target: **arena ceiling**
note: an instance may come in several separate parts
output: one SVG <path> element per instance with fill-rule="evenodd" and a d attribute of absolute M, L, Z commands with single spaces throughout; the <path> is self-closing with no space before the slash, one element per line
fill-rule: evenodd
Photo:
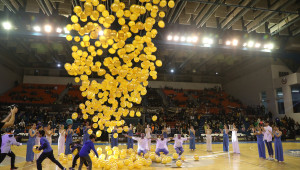
<path fill-rule="evenodd" d="M 193 77 L 189 75 L 198 75 L 203 77 L 202 81 L 212 81 L 210 77 L 214 77 L 218 83 L 219 76 L 223 75 L 239 65 L 244 64 L 258 57 L 270 57 L 277 58 L 286 57 L 286 53 L 291 53 L 293 57 L 300 53 L 300 18 L 299 13 L 300 1 L 294 0 L 175 0 L 176 6 L 172 9 L 161 9 L 166 12 L 166 16 L 164 20 L 167 24 L 165 29 L 161 30 L 155 42 L 158 46 L 158 51 L 155 55 L 163 60 L 164 66 L 157 71 L 161 74 L 165 74 L 164 79 L 175 79 L 167 75 L 172 70 L 178 75 L 182 75 L 182 81 L 193 81 Z M 49 23 L 53 25 L 62 27 L 69 23 L 72 12 L 72 8 L 76 5 L 83 5 L 82 1 L 76 0 L 0 0 L 0 22 L 9 20 L 14 23 L 15 29 L 9 32 L 0 28 L 0 62 L 11 68 L 16 68 L 26 70 L 38 69 L 42 71 L 48 69 L 61 69 L 61 75 L 66 75 L 66 72 L 61 68 L 57 68 L 57 64 L 61 64 L 72 61 L 71 52 L 70 48 L 73 44 L 67 41 L 61 34 L 51 33 L 46 34 L 42 33 L 37 34 L 32 31 L 32 27 L 37 24 L 43 25 Z M 237 37 L 242 41 L 244 39 L 255 39 L 263 41 L 271 41 L 275 43 L 277 48 L 270 53 L 263 52 L 255 50 L 244 50 L 241 48 L 228 48 L 220 45 L 212 48 L 207 48 L 197 45 L 192 45 L 181 43 L 175 43 L 167 40 L 167 36 L 177 34 L 181 36 L 186 36 L 189 32 L 200 37 L 208 35 L 219 38 L 216 43 L 223 45 L 228 38 Z M 135 0 L 125 0 L 126 5 L 140 3 Z M 108 6 L 113 3 L 111 0 L 107 0 L 104 4 Z M 297 67 L 288 65 L 296 62 L 284 62 L 290 67 Z M 47 74 L 46 70 L 43 74 Z"/>

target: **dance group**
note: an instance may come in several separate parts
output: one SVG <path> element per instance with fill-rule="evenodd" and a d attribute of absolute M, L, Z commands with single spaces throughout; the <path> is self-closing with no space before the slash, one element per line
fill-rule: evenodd
<path fill-rule="evenodd" d="M 127 145 L 127 149 L 133 148 L 133 140 L 136 140 L 138 144 L 138 155 L 145 154 L 150 150 L 151 140 L 156 140 L 156 148 L 155 152 L 159 157 L 161 153 L 166 155 L 169 153 L 168 146 L 169 141 L 174 140 L 174 148 L 179 156 L 179 159 L 184 152 L 183 145 L 182 147 L 184 141 L 190 140 L 190 149 L 195 151 L 195 131 L 192 126 L 189 131 L 190 137 L 186 138 L 181 137 L 181 134 L 178 134 L 174 137 L 168 137 L 166 128 L 162 129 L 162 134 L 155 138 L 151 137 L 152 130 L 148 125 L 145 130 L 145 134 L 141 133 L 140 137 L 133 137 L 133 127 L 131 123 L 128 132 L 124 137 L 128 137 Z M 84 163 L 89 170 L 92 168 L 92 162 L 89 156 L 90 150 L 94 151 L 96 156 L 99 156 L 95 149 L 94 144 L 96 138 L 94 134 L 90 135 L 87 133 L 90 128 L 88 121 L 83 129 L 84 133 L 83 138 L 83 146 L 80 141 L 74 142 L 72 140 L 72 136 L 74 132 L 72 129 L 72 125 L 68 125 L 67 131 L 62 124 L 59 129 L 58 150 L 58 156 L 62 153 L 69 154 L 73 154 L 74 156 L 71 170 L 75 168 L 76 162 L 80 157 L 79 170 L 81 170 Z M 42 163 L 44 159 L 48 158 L 62 169 L 66 169 L 54 158 L 52 147 L 51 148 L 52 140 L 51 136 L 54 134 L 55 129 L 51 129 L 49 125 L 43 129 L 43 127 L 36 128 L 36 124 L 33 124 L 29 132 L 29 138 L 27 145 L 26 162 L 32 162 L 35 158 L 37 161 L 37 169 L 42 170 Z M 275 157 L 279 162 L 283 162 L 283 150 L 281 140 L 282 133 L 279 129 L 278 126 L 270 127 L 268 122 L 264 122 L 264 126 L 258 126 L 252 129 L 253 134 L 257 136 L 258 153 L 260 158 L 266 159 L 265 146 L 266 144 L 269 156 L 268 160 L 274 160 L 272 141 L 272 137 L 274 137 Z M 13 135 L 13 130 L 8 128 L 2 138 L 0 164 L 6 156 L 11 156 L 11 169 L 17 169 L 14 164 L 15 162 L 15 155 L 11 150 L 11 145 L 15 145 L 19 146 L 23 144 L 17 142 Z M 232 139 L 233 153 L 240 154 L 237 133 L 237 129 L 234 124 L 232 130 Z M 224 125 L 223 134 L 223 152 L 229 152 L 229 135 L 228 137 L 229 130 L 226 124 Z M 211 135 L 212 131 L 208 125 L 205 131 L 206 135 L 207 151 L 212 151 L 212 139 Z M 113 137 L 111 140 L 111 147 L 118 147 L 118 138 Z M 38 145 L 35 149 L 44 151 L 38 154 L 33 152 L 34 145 Z M 113 127 L 112 136 L 117 132 L 117 127 Z"/>
<path fill-rule="evenodd" d="M 283 162 L 284 160 L 283 155 L 283 151 L 281 139 L 282 132 L 280 131 L 278 126 L 274 126 L 274 131 L 272 131 L 272 127 L 270 127 L 268 122 L 265 122 L 263 127 L 262 125 L 252 129 L 253 134 L 256 135 L 258 148 L 259 158 L 261 158 L 266 159 L 265 149 L 265 145 L 266 145 L 268 152 L 269 156 L 267 160 L 274 160 L 273 155 L 274 157 L 272 142 L 272 138 L 274 137 L 275 159 L 279 162 Z M 232 137 L 231 135 L 232 141 L 233 153 L 237 153 L 238 154 L 240 153 L 237 135 L 237 130 L 235 125 L 233 123 L 233 128 L 231 129 L 232 133 Z M 228 129 L 227 125 L 224 125 L 223 133 L 223 151 L 228 153 L 229 149 L 229 138 L 228 134 L 230 130 Z M 212 130 L 207 125 L 206 134 L 207 151 L 211 151 L 212 149 L 212 140 L 211 136 Z"/>

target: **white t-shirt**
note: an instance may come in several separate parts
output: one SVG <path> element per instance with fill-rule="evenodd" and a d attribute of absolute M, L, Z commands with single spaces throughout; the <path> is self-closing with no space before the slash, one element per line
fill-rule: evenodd
<path fill-rule="evenodd" d="M 168 150 L 167 143 L 167 142 L 171 140 L 164 138 L 164 140 L 159 139 L 155 140 L 157 141 L 156 148 L 157 149 L 164 149 Z"/>
<path fill-rule="evenodd" d="M 187 140 L 187 138 L 183 138 L 179 139 L 177 138 L 173 138 L 174 142 L 175 140 L 174 144 L 174 148 L 181 147 L 182 147 L 183 142 Z"/>
<path fill-rule="evenodd" d="M 272 127 L 268 126 L 263 128 L 265 129 L 263 140 L 266 140 L 268 142 L 272 141 Z"/>
<path fill-rule="evenodd" d="M 148 143 L 148 142 L 150 139 L 145 138 L 143 139 L 139 137 L 132 137 L 132 139 L 136 140 L 138 143 L 138 150 L 149 150 Z"/>

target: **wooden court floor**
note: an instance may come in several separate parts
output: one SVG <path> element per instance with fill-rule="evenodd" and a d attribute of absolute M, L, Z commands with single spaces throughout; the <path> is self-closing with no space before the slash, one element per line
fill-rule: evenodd
<path fill-rule="evenodd" d="M 285 153 L 284 156 L 285 161 L 282 163 L 275 161 L 271 161 L 258 158 L 257 145 L 256 143 L 239 143 L 241 154 L 233 154 L 232 152 L 231 143 L 230 146 L 230 152 L 225 154 L 222 150 L 222 144 L 213 144 L 213 152 L 206 152 L 206 144 L 200 144 L 196 145 L 196 151 L 189 151 L 189 145 L 184 145 L 185 150 L 184 155 L 187 158 L 183 164 L 181 169 L 194 169 L 217 170 L 221 169 L 224 170 L 258 170 L 262 169 L 287 170 L 300 170 L 300 157 L 291 156 L 287 154 L 288 150 L 293 150 L 297 149 L 300 150 L 300 143 L 286 142 L 288 143 L 283 143 L 283 148 Z M 16 166 L 21 170 L 36 170 L 36 162 L 31 163 L 25 162 L 26 152 L 26 145 L 18 147 L 13 146 L 13 150 L 17 157 Z M 157 169 L 171 169 L 176 168 L 175 161 L 170 164 L 164 165 L 165 164 L 154 163 L 149 167 L 143 167 L 142 169 L 156 170 Z M 52 170 L 59 169 L 49 160 L 45 160 L 43 163 L 43 170 Z M 10 158 L 7 157 L 1 165 L 0 163 L 0 170 L 10 170 Z M 173 145 L 169 144 L 169 149 L 171 155 L 175 152 Z M 200 161 L 195 161 L 193 157 L 194 154 L 198 154 L 200 158 Z M 54 153 L 57 159 L 57 145 L 53 145 Z M 66 164 L 61 164 L 68 169 L 71 165 L 71 160 Z M 96 148 L 101 146 L 103 150 L 106 145 L 97 145 Z M 126 147 L 124 144 L 118 147 L 122 149 Z M 135 144 L 134 148 L 135 150 L 137 146 Z M 92 168 L 95 169 L 100 169 L 98 168 Z M 79 167 L 77 165 L 76 169 Z M 85 167 L 82 169 L 86 169 Z"/>

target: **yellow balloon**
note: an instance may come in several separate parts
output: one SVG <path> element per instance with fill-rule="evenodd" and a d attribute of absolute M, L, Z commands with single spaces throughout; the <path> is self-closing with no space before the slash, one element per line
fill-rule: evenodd
<path fill-rule="evenodd" d="M 78 115 L 78 113 L 74 112 L 72 115 L 72 119 L 77 119 Z"/>
<path fill-rule="evenodd" d="M 96 136 L 99 137 L 103 134 L 102 133 L 99 129 L 96 133 Z"/>
<path fill-rule="evenodd" d="M 93 132 L 93 130 L 89 129 L 88 132 L 88 133 L 90 136 Z"/>
<path fill-rule="evenodd" d="M 196 154 L 195 153 L 194 158 L 195 160 L 199 160 L 199 156 Z"/>
<path fill-rule="evenodd" d="M 173 8 L 175 6 L 175 2 L 172 0 L 171 0 L 168 2 L 168 6 L 171 8 Z"/>
<path fill-rule="evenodd" d="M 113 138 L 118 138 L 118 134 L 116 133 L 114 133 L 113 136 Z"/>
<path fill-rule="evenodd" d="M 178 161 L 177 159 L 176 164 L 177 167 L 181 167 L 182 165 L 182 163 L 179 159 Z"/>
<path fill-rule="evenodd" d="M 157 116 L 155 114 L 152 118 L 153 121 L 156 121 L 157 120 Z"/>
<path fill-rule="evenodd" d="M 178 157 L 179 157 L 177 153 L 173 153 L 173 159 L 178 159 Z"/>

